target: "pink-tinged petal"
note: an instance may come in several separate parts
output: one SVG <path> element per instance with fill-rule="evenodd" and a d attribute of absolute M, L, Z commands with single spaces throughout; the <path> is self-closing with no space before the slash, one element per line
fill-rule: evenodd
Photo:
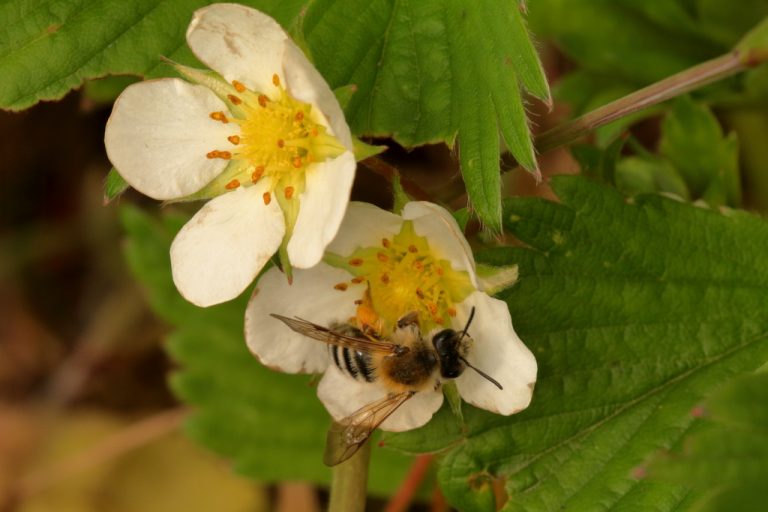
<path fill-rule="evenodd" d="M 335 238 L 348 204 L 356 167 L 354 155 L 349 151 L 332 160 L 310 166 L 306 173 L 306 184 L 304 192 L 299 196 L 300 206 L 297 220 L 287 247 L 289 258 L 293 266 L 300 268 L 310 268 L 321 260 L 327 245 Z"/>
<path fill-rule="evenodd" d="M 513 328 L 507 305 L 502 301 L 492 298 L 481 292 L 475 292 L 462 303 L 457 306 L 458 313 L 453 328 L 463 328 L 473 305 L 476 309 L 475 316 L 469 330 L 473 343 L 467 356 L 468 362 L 498 381 L 503 387 L 502 391 L 468 367 L 456 381 L 458 389 L 463 399 L 476 406 L 499 414 L 510 415 L 525 409 L 530 402 L 536 380 L 537 364 L 533 355 L 516 334 Z"/>
<path fill-rule="evenodd" d="M 271 79 L 275 73 L 282 79 L 282 65 L 288 36 L 276 21 L 262 12 L 237 4 L 213 4 L 196 11 L 188 28 L 186 37 L 189 46 L 195 55 L 210 68 L 216 71 L 229 82 L 237 80 L 252 90 L 274 97 L 277 91 Z"/>
<path fill-rule="evenodd" d="M 191 302 L 199 306 L 206 307 L 235 298 L 250 284 L 279 246 L 285 233 L 285 227 L 282 211 L 275 201 L 265 206 L 262 196 L 268 185 L 260 183 L 247 188 L 240 188 L 209 201 L 182 229 L 173 241 L 170 252 L 174 282 L 182 295 Z"/>
<path fill-rule="evenodd" d="M 401 230 L 403 219 L 397 215 L 367 203 L 357 202 L 350 202 L 341 225 L 336 236 L 328 246 L 326 251 L 343 256 L 348 256 L 358 248 L 380 246 L 383 238 L 391 238 Z"/>
<path fill-rule="evenodd" d="M 276 370 L 289 373 L 318 373 L 325 370 L 329 361 L 328 345 L 295 332 L 282 322 L 269 314 L 274 313 L 289 317 L 298 317 L 323 326 L 330 326 L 336 323 L 345 323 L 355 315 L 356 306 L 354 300 L 361 298 L 363 287 L 350 288 L 345 291 L 334 289 L 335 285 L 349 281 L 352 276 L 346 272 L 322 263 L 310 269 L 293 271 L 293 284 L 288 284 L 286 276 L 276 268 L 269 269 L 260 279 L 246 310 L 245 321 L 245 338 L 251 352 L 265 365 Z"/>
<path fill-rule="evenodd" d="M 330 126 L 332 132 L 347 149 L 353 150 L 351 133 L 340 105 L 333 92 L 325 80 L 297 46 L 290 39 L 286 44 L 284 67 L 284 72 L 288 90 L 294 98 L 318 107 L 323 116 L 322 120 L 326 126 Z"/>
<path fill-rule="evenodd" d="M 343 373 L 335 365 L 330 364 L 318 387 L 318 396 L 334 419 L 339 421 L 351 415 L 362 407 L 382 398 L 387 395 L 386 389 L 376 382 L 370 383 L 358 381 Z M 416 394 L 402 405 L 386 420 L 379 426 L 382 430 L 398 432 L 415 429 L 427 423 L 442 404 L 443 396 L 440 391 L 423 391 Z"/>
<path fill-rule="evenodd" d="M 438 258 L 450 261 L 454 269 L 468 272 L 472 282 L 477 288 L 474 260 L 470 247 L 463 233 L 455 220 L 447 210 L 433 203 L 420 201 L 406 203 L 402 213 L 404 219 L 413 221 L 414 229 L 418 235 L 427 238 L 430 248 Z"/>
<path fill-rule="evenodd" d="M 212 112 L 228 112 L 224 103 L 205 87 L 190 84 L 180 79 L 169 78 L 141 82 L 127 87 L 116 101 L 105 131 L 105 145 L 109 159 L 129 184 L 142 193 L 156 199 L 175 199 L 189 195 L 199 190 L 225 169 L 228 162 L 221 159 L 209 159 L 205 156 L 211 151 L 226 147 L 228 137 L 238 129 L 231 123 L 225 124 L 209 118 Z"/>

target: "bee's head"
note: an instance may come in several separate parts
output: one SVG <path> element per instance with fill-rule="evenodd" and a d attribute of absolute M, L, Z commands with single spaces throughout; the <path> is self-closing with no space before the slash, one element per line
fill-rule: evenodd
<path fill-rule="evenodd" d="M 468 345 L 465 339 L 476 309 L 472 308 L 469 318 L 465 327 L 460 333 L 451 329 L 444 329 L 433 336 L 432 341 L 439 360 L 441 376 L 446 379 L 454 379 L 460 376 L 467 366 L 471 368 L 484 378 L 502 390 L 502 385 L 484 372 L 473 366 L 466 359 L 466 354 Z"/>

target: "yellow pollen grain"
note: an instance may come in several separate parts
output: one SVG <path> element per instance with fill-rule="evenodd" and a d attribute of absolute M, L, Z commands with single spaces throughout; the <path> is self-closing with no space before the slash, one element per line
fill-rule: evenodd
<path fill-rule="evenodd" d="M 263 197 L 263 201 L 265 205 L 269 205 L 271 201 L 271 196 L 270 192 L 264 192 Z"/>
<path fill-rule="evenodd" d="M 293 197 L 294 193 L 294 187 L 290 186 L 286 186 L 284 190 L 284 195 L 286 199 L 290 199 Z"/>
<path fill-rule="evenodd" d="M 280 85 L 280 79 L 278 75 L 273 73 L 272 80 L 273 85 L 278 86 Z"/>
<path fill-rule="evenodd" d="M 219 111 L 218 112 L 214 112 L 210 113 L 210 118 L 214 120 L 219 121 L 225 124 L 229 122 L 227 118 L 223 112 Z"/>
<path fill-rule="evenodd" d="M 239 144 L 241 139 L 240 138 L 238 135 L 232 135 L 227 138 L 229 142 L 230 142 L 235 145 L 237 145 Z"/>
<path fill-rule="evenodd" d="M 386 262 L 389 260 L 389 256 L 383 253 L 379 252 L 377 254 L 377 259 L 381 262 Z"/>
<path fill-rule="evenodd" d="M 232 80 L 232 84 L 236 91 L 240 93 L 245 92 L 246 88 L 242 83 L 236 80 Z"/>
<path fill-rule="evenodd" d="M 266 107 L 268 99 L 265 95 L 262 94 L 258 96 L 258 102 L 261 107 Z"/>
<path fill-rule="evenodd" d="M 346 291 L 348 288 L 348 284 L 343 282 L 335 285 L 334 284 L 334 289 L 338 290 L 339 291 Z"/>
<path fill-rule="evenodd" d="M 352 266 L 357 267 L 361 266 L 363 264 L 363 260 L 360 258 L 354 258 L 349 260 L 349 264 Z"/>
<path fill-rule="evenodd" d="M 240 184 L 239 180 L 235 179 L 234 179 L 225 185 L 225 189 L 232 190 L 237 189 L 240 185 Z"/>
<path fill-rule="evenodd" d="M 238 105 L 242 103 L 242 100 L 238 97 L 234 95 L 230 94 L 226 96 L 230 101 L 232 103 L 235 105 Z"/>

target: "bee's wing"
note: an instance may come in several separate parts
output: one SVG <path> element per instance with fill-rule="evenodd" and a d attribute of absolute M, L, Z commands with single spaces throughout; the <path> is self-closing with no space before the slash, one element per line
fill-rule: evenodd
<path fill-rule="evenodd" d="M 360 337 L 350 336 L 320 325 L 298 318 L 289 318 L 275 313 L 270 315 L 280 320 L 296 332 L 317 340 L 330 344 L 370 353 L 375 352 L 390 354 L 401 354 L 406 348 L 400 345 L 384 341 Z"/>
<path fill-rule="evenodd" d="M 416 393 L 410 391 L 397 394 L 391 394 L 381 399 L 366 405 L 341 421 L 333 423 L 328 432 L 324 457 L 324 463 L 329 466 L 334 466 L 350 458 L 366 441 L 377 427 L 407 400 Z"/>

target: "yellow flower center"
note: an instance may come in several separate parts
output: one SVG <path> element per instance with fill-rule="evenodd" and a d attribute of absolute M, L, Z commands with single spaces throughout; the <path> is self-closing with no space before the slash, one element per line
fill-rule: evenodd
<path fill-rule="evenodd" d="M 455 304 L 464 300 L 474 289 L 467 273 L 454 270 L 447 260 L 440 259 L 433 254 L 426 239 L 416 234 L 411 221 L 405 221 L 400 232 L 391 239 L 384 238 L 379 246 L 359 249 L 346 258 L 331 254 L 326 257 L 327 263 L 347 270 L 355 276 L 349 283 L 338 283 L 333 287 L 339 291 L 347 291 L 351 286 L 360 285 L 366 286 L 363 300 L 356 301 L 359 305 L 357 321 L 375 329 L 386 335 L 392 332 L 399 318 L 413 311 L 418 312 L 420 327 L 424 333 L 440 325 L 450 326 L 450 318 L 456 315 Z"/>
<path fill-rule="evenodd" d="M 281 191 L 277 198 L 282 203 L 295 197 L 304 190 L 304 174 L 308 165 L 341 155 L 347 149 L 328 130 L 320 121 L 322 115 L 309 104 L 295 99 L 282 87 L 278 76 L 273 74 L 273 82 L 278 93 L 271 99 L 265 95 L 250 90 L 238 81 L 233 81 L 231 93 L 226 95 L 230 113 L 212 112 L 209 117 L 225 124 L 233 123 L 239 127 L 239 132 L 222 141 L 220 146 L 207 153 L 208 159 L 219 158 L 232 161 L 225 171 L 195 196 L 202 197 L 212 197 L 243 186 L 248 186 L 263 179 L 269 180 L 270 192 Z M 262 198 L 267 205 L 271 200 L 271 194 L 267 191 Z"/>

